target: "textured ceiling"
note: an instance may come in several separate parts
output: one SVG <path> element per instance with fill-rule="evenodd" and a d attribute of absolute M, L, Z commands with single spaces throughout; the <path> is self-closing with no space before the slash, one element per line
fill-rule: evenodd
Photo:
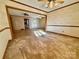
<path fill-rule="evenodd" d="M 14 1 L 18 1 L 18 2 L 26 4 L 36 8 L 39 8 L 40 9 L 48 12 L 55 9 L 59 8 L 63 6 L 65 6 L 72 3 L 79 1 L 79 0 L 64 0 L 64 3 L 56 6 L 52 8 L 46 8 L 44 3 L 40 2 L 37 1 L 39 0 L 16 0 Z"/>

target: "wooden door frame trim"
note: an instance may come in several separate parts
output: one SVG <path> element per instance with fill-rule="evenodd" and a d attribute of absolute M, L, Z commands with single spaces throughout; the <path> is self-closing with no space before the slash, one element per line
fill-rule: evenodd
<path fill-rule="evenodd" d="M 40 15 L 42 15 L 46 17 L 45 25 L 45 29 L 46 31 L 47 21 L 47 15 L 35 12 L 31 11 L 18 8 L 10 6 L 6 6 L 8 5 L 4 6 L 6 7 L 6 9 L 8 20 L 11 33 L 12 39 L 14 39 L 12 29 L 11 24 L 12 26 L 11 22 L 10 17 L 8 10 L 8 8 L 14 9 L 27 12 L 34 13 Z"/>
<path fill-rule="evenodd" d="M 6 6 L 5 5 L 6 11 L 6 12 L 8 20 L 10 30 L 12 39 L 14 39 L 12 27 L 10 26 L 12 26 L 9 13 L 8 11 L 8 7 Z"/>
<path fill-rule="evenodd" d="M 44 10 L 31 6 L 23 3 L 22 3 L 18 1 L 13 0 L 9 0 L 11 1 L 22 5 L 27 6 L 34 9 L 47 13 L 49 12 Z"/>

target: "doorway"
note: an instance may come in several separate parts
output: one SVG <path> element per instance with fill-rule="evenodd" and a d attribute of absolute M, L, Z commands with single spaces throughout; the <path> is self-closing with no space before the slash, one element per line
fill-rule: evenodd
<path fill-rule="evenodd" d="M 9 19 L 11 29 L 10 29 L 12 33 L 12 35 L 13 37 L 11 38 L 15 38 L 15 32 L 20 30 L 24 30 L 22 31 L 29 29 L 29 30 L 33 30 L 40 29 L 45 30 L 46 26 L 47 16 L 43 14 L 35 13 L 37 12 L 31 12 L 30 10 L 30 12 L 26 10 L 27 11 L 24 10 L 12 7 L 6 6 L 8 16 L 9 15 L 10 16 Z"/>

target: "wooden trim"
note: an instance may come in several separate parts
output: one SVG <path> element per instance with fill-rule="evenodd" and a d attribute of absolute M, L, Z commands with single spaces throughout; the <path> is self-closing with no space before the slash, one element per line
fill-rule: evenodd
<path fill-rule="evenodd" d="M 47 32 L 56 34 L 69 37 L 79 39 L 79 37 L 72 36 L 67 34 L 65 34 L 54 32 L 47 31 Z"/>
<path fill-rule="evenodd" d="M 2 32 L 7 29 L 10 29 L 10 27 L 6 27 L 2 29 L 1 28 L 0 32 Z"/>
<path fill-rule="evenodd" d="M 46 26 L 50 26 L 61 27 L 79 27 L 79 26 L 71 25 L 48 25 Z"/>
<path fill-rule="evenodd" d="M 66 7 L 68 7 L 76 4 L 79 3 L 79 1 L 72 3 L 68 5 L 58 8 L 48 12 L 49 13 L 62 9 Z"/>
<path fill-rule="evenodd" d="M 44 10 L 31 6 L 18 1 L 13 0 L 9 0 L 15 2 L 22 5 L 27 6 L 31 8 L 36 9 L 43 12 L 47 13 L 49 12 Z"/>
<path fill-rule="evenodd" d="M 13 32 L 12 22 L 8 11 L 8 7 L 6 5 L 5 8 L 6 6 L 6 11 L 8 19 L 10 29 L 11 33 L 12 40 L 13 38 L 14 40 L 14 34 L 13 36 L 14 30 Z"/>

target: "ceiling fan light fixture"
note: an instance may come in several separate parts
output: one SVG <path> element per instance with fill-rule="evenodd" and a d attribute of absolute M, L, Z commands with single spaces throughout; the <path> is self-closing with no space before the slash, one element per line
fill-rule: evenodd
<path fill-rule="evenodd" d="M 38 0 L 44 2 L 45 3 L 45 7 L 49 8 L 53 8 L 53 7 L 58 5 L 64 3 L 64 0 Z"/>

